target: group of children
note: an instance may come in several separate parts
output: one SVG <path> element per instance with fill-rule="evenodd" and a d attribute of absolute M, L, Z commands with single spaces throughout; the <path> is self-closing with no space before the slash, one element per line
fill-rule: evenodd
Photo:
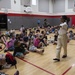
<path fill-rule="evenodd" d="M 9 51 L 13 51 L 13 56 L 15 57 L 24 58 L 26 54 L 29 54 L 29 52 L 33 52 L 38 53 L 42 55 L 43 55 L 44 51 L 44 46 L 47 46 L 49 44 L 48 41 L 47 35 L 52 34 L 50 33 L 54 33 L 54 40 L 51 40 L 49 41 L 55 45 L 57 44 L 58 33 L 58 29 L 59 30 L 57 26 L 49 26 L 43 29 L 40 29 L 40 27 L 34 28 L 25 29 L 23 25 L 22 25 L 19 31 L 20 32 L 16 34 L 15 30 L 11 29 L 13 30 L 7 31 L 6 30 L 5 35 L 1 34 L 0 35 L 0 39 L 3 44 L 4 42 L 5 47 L 6 47 L 4 51 L 5 52 Z M 67 33 L 69 38 L 71 39 L 75 39 L 75 33 L 72 32 L 74 31 L 70 31 Z M 1 45 L 0 47 L 2 48 Z"/>
<path fill-rule="evenodd" d="M 75 34 L 71 29 L 67 34 L 70 40 L 75 40 Z"/>
<path fill-rule="evenodd" d="M 7 31 L 6 30 L 5 35 L 1 35 L 1 37 L 0 38 L 6 47 L 5 52 L 9 50 L 12 51 L 16 51 L 14 50 L 15 48 L 15 42 L 17 42 L 16 46 L 17 45 L 19 44 L 17 43 L 21 43 L 23 45 L 24 43 L 24 50 L 25 48 L 27 53 L 30 51 L 34 51 L 39 53 L 38 50 L 38 48 L 42 48 L 43 46 L 47 46 L 48 44 L 47 40 L 48 41 L 47 35 L 52 34 L 50 33 L 54 33 L 54 40 L 50 40 L 53 44 L 57 44 L 58 33 L 58 29 L 57 26 L 49 26 L 45 28 L 43 29 L 45 30 L 40 30 L 38 26 L 38 28 L 32 28 L 34 29 L 28 28 L 30 29 L 25 29 L 23 25 L 22 25 L 20 29 L 20 34 L 16 34 L 15 31 L 16 30 L 11 29 L 13 30 Z M 75 39 L 75 33 L 72 32 L 74 31 L 69 31 L 67 34 L 70 39 Z M 9 41 L 7 41 L 8 37 L 10 38 Z M 43 50 L 43 48 L 41 52 L 45 51 Z"/>

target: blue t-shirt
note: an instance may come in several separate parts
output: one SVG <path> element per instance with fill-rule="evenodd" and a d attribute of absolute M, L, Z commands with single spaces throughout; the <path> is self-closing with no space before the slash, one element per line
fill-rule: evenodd
<path fill-rule="evenodd" d="M 38 20 L 37 23 L 40 24 L 40 20 Z"/>

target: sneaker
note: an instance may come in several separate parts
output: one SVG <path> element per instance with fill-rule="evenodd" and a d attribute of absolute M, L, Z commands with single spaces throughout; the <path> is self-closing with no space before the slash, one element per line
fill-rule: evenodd
<path fill-rule="evenodd" d="M 2 66 L 6 69 L 9 69 L 11 66 L 11 64 L 6 64 Z"/>

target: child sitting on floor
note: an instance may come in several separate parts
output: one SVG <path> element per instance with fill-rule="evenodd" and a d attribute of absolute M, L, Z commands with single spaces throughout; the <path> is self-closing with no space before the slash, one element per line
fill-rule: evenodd
<path fill-rule="evenodd" d="M 34 46 L 33 41 L 34 40 L 30 40 L 30 42 L 29 51 L 34 52 L 41 54 L 43 54 L 44 50 L 45 49 L 40 50 L 36 49 L 38 48 Z"/>
<path fill-rule="evenodd" d="M 5 55 L 4 54 L 0 54 L 0 70 L 4 69 L 5 68 L 10 68 L 11 66 L 11 64 L 7 64 Z"/>
<path fill-rule="evenodd" d="M 53 45 L 57 45 L 57 44 L 58 32 L 56 31 L 54 36 L 54 40 Z"/>
<path fill-rule="evenodd" d="M 69 33 L 69 39 L 72 40 L 74 35 L 72 30 L 70 30 Z"/>
<path fill-rule="evenodd" d="M 14 49 L 14 44 L 15 40 L 16 40 L 14 36 L 12 36 L 12 37 L 6 44 L 6 49 L 3 51 L 5 52 L 9 51 L 13 51 Z"/>
<path fill-rule="evenodd" d="M 14 44 L 15 49 L 14 50 L 13 56 L 16 56 L 20 58 L 24 58 L 24 55 L 28 54 L 30 52 L 26 50 L 24 44 L 19 42 L 17 39 Z"/>
<path fill-rule="evenodd" d="M 38 34 L 33 41 L 34 42 L 34 46 L 38 48 L 40 48 L 44 45 L 43 44 L 40 40 L 40 36 Z"/>

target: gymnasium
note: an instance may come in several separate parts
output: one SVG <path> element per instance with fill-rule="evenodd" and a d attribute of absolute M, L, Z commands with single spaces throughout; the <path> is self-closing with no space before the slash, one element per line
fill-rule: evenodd
<path fill-rule="evenodd" d="M 75 0 L 0 0 L 0 75 L 75 75 L 75 57 L 74 59 L 75 53 L 74 55 L 75 49 L 75 10 Z"/>

